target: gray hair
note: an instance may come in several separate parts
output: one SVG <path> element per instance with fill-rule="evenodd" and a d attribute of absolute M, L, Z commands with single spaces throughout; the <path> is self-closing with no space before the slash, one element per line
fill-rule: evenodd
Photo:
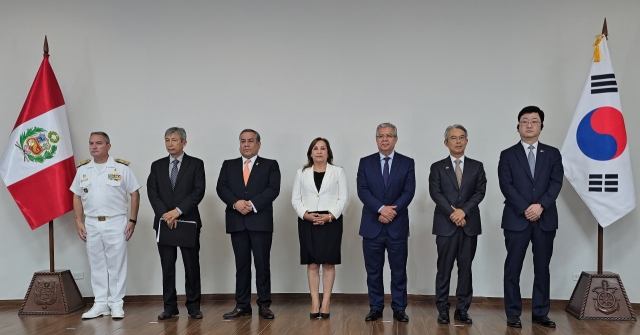
<path fill-rule="evenodd" d="M 110 144 L 110 139 L 108 135 L 104 132 L 98 131 L 94 132 L 91 132 L 90 137 L 95 135 L 99 135 L 104 137 L 105 139 L 106 144 Z"/>
<path fill-rule="evenodd" d="M 260 136 L 258 132 L 252 129 L 246 129 L 242 130 L 239 136 L 240 137 L 243 133 L 250 132 L 255 134 L 256 140 L 258 142 L 262 141 L 261 140 Z"/>
<path fill-rule="evenodd" d="M 181 141 L 185 141 L 187 138 L 186 130 L 184 128 L 178 127 L 172 127 L 168 129 L 167 129 L 165 133 L 165 138 L 177 132 Z"/>
<path fill-rule="evenodd" d="M 393 129 L 393 135 L 396 136 L 397 136 L 397 130 L 396 126 L 391 123 L 387 122 L 386 122 L 378 125 L 376 129 L 376 134 L 377 136 L 378 132 L 381 128 L 385 128 L 389 127 Z"/>
<path fill-rule="evenodd" d="M 454 124 L 452 125 L 447 127 L 444 134 L 445 141 L 447 141 L 449 132 L 454 129 L 459 129 L 463 131 L 466 138 L 468 138 L 468 134 L 466 128 L 463 126 L 459 124 Z"/>

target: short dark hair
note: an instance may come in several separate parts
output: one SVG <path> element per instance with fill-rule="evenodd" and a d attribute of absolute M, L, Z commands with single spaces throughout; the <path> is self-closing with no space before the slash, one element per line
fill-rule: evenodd
<path fill-rule="evenodd" d="M 258 132 L 252 129 L 246 129 L 242 130 L 239 136 L 240 137 L 243 133 L 250 132 L 255 134 L 256 140 L 258 142 L 262 141 L 261 140 L 260 136 Z"/>
<path fill-rule="evenodd" d="M 526 107 L 525 107 L 519 112 L 518 117 L 518 123 L 517 128 L 519 131 L 519 123 L 522 116 L 526 114 L 536 113 L 540 116 L 540 121 L 541 129 L 543 129 L 544 125 L 544 117 L 545 119 L 544 113 L 539 107 L 535 106 L 528 106 Z"/>
<path fill-rule="evenodd" d="M 308 158 L 307 164 L 303 166 L 303 170 L 312 167 L 314 163 L 311 154 L 314 147 L 317 143 L 319 141 L 323 141 L 326 143 L 327 151 L 328 156 L 327 159 L 328 164 L 332 164 L 333 160 L 333 154 L 330 145 L 329 141 L 327 139 L 320 137 L 316 137 L 311 143 L 308 149 L 307 154 L 307 160 Z"/>
<path fill-rule="evenodd" d="M 541 123 L 545 122 L 544 121 L 544 113 L 539 107 L 535 106 L 529 106 L 525 107 L 519 112 L 518 117 L 518 123 L 523 115 L 526 114 L 537 113 L 541 119 Z"/>
<path fill-rule="evenodd" d="M 98 131 L 94 132 L 91 132 L 90 137 L 96 135 L 103 136 L 105 140 L 106 144 L 110 144 L 110 139 L 108 135 L 104 132 Z"/>

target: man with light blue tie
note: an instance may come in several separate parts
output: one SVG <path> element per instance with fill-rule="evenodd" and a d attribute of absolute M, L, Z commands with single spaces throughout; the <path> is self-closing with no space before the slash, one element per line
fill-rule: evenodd
<path fill-rule="evenodd" d="M 555 328 L 555 323 L 547 317 L 550 307 L 550 279 L 549 266 L 553 250 L 553 243 L 558 225 L 558 217 L 556 201 L 561 189 L 563 180 L 563 170 L 561 154 L 557 148 L 540 143 L 538 139 L 543 128 L 544 112 L 535 106 L 527 106 L 519 112 L 517 129 L 520 135 L 521 141 L 501 153 L 498 168 L 499 185 L 505 198 L 502 220 L 502 224 L 507 252 L 504 268 L 504 301 L 508 327 L 521 328 L 520 316 L 522 312 L 522 305 L 519 282 L 523 264 L 528 246 L 532 245 L 534 269 L 534 279 L 532 299 L 532 322 L 550 328 Z"/>
<path fill-rule="evenodd" d="M 396 127 L 390 123 L 382 123 L 376 129 L 376 140 L 379 152 L 360 159 L 357 176 L 357 188 L 358 196 L 363 203 L 362 216 L 359 234 L 363 237 L 363 251 L 367 276 L 368 293 L 370 304 L 370 312 L 365 316 L 365 321 L 374 321 L 382 317 L 384 306 L 384 296 L 383 273 L 385 249 L 388 254 L 388 258 L 391 271 L 391 289 L 393 316 L 398 322 L 408 322 L 409 318 L 405 312 L 407 304 L 407 282 L 406 267 L 408 252 L 409 220 L 408 207 L 415 195 L 415 164 L 413 159 L 395 152 L 394 149 L 398 139 Z"/>

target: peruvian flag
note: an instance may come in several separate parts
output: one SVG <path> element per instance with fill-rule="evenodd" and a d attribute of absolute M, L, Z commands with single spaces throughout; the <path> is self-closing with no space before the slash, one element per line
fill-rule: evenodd
<path fill-rule="evenodd" d="M 45 53 L 44 58 L 0 160 L 0 175 L 31 228 L 35 229 L 73 209 L 72 194 L 69 190 L 75 175 L 75 166 L 65 105 L 61 90 L 49 62 L 49 55 Z"/>

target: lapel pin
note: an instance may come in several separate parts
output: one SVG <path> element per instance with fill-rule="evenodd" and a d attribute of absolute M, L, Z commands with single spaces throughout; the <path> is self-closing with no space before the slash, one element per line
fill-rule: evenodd
<path fill-rule="evenodd" d="M 447 167 L 446 165 L 445 169 L 449 169 L 448 165 Z"/>
<path fill-rule="evenodd" d="M 259 162 L 256 162 L 255 165 L 258 166 L 259 164 Z"/>
<path fill-rule="evenodd" d="M 538 151 L 541 153 L 542 153 L 545 151 L 543 150 Z"/>

